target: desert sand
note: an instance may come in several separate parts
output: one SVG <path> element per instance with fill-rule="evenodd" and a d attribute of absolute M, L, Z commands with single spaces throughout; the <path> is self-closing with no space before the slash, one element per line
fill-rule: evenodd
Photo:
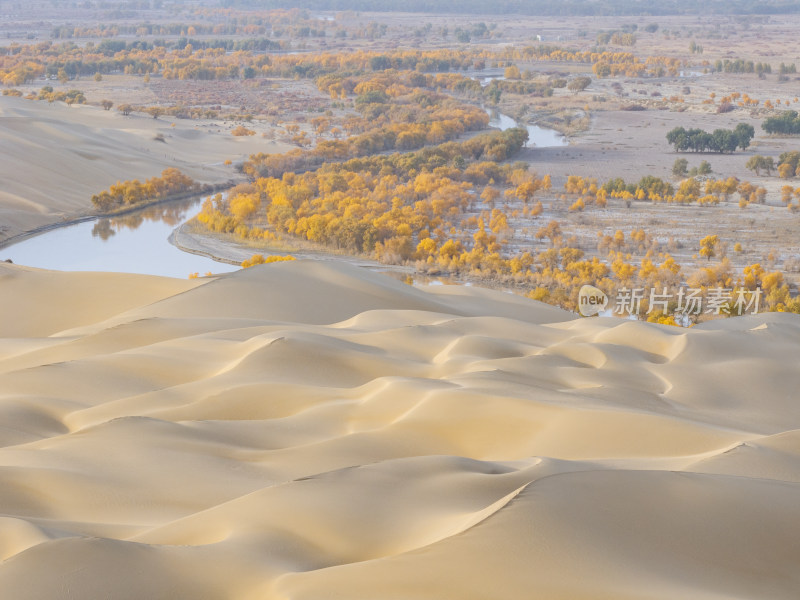
<path fill-rule="evenodd" d="M 225 160 L 240 161 L 255 152 L 284 152 L 289 146 L 259 137 L 235 137 L 230 134 L 230 123 L 224 126 L 208 121 L 192 121 L 163 117 L 156 119 L 137 113 L 127 116 L 95 106 L 44 102 L 4 96 L 0 98 L 0 175 L 0 243 L 8 238 L 34 229 L 92 212 L 91 196 L 119 181 L 134 179 L 144 180 L 159 175 L 165 168 L 174 167 L 202 183 L 222 183 L 239 177 L 233 167 L 224 165 Z M 164 141 L 155 138 L 160 133 Z"/>
<path fill-rule="evenodd" d="M 65 598 L 341 599 L 444 598 L 621 599 L 796 599 L 800 581 L 800 409 L 797 402 L 800 320 L 796 315 L 770 314 L 710 322 L 689 330 L 609 318 L 581 319 L 555 308 L 500 292 L 455 286 L 414 288 L 352 265 L 297 260 L 192 281 L 120 274 L 58 273 L 0 264 L 0 592 L 14 600 Z"/>

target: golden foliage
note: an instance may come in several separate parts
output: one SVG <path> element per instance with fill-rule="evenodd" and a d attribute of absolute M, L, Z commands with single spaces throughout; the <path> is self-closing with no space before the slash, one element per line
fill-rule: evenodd
<path fill-rule="evenodd" d="M 131 180 L 114 184 L 109 189 L 92 196 L 91 200 L 94 206 L 102 212 L 108 212 L 115 209 L 134 206 L 148 201 L 161 200 L 180 194 L 190 193 L 199 190 L 198 184 L 175 168 L 166 168 L 159 177 L 154 177 L 142 183 L 137 180 Z"/>
<path fill-rule="evenodd" d="M 281 256 L 273 255 L 266 257 L 260 254 L 254 254 L 251 258 L 244 261 L 240 264 L 244 268 L 248 268 L 256 265 L 265 264 L 269 264 L 279 262 L 292 261 L 297 259 L 291 255 Z"/>

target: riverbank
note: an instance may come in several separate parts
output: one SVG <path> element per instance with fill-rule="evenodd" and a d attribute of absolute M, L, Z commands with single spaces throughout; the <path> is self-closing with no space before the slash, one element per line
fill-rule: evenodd
<path fill-rule="evenodd" d="M 201 189 L 197 189 L 155 200 L 145 202 L 104 213 L 93 213 L 76 216 L 71 218 L 65 217 L 61 221 L 40 226 L 4 239 L 0 239 L 0 250 L 36 236 L 62 228 L 86 222 L 102 219 L 111 219 L 133 214 L 140 212 L 152 207 L 174 203 L 194 197 L 198 197 L 222 192 L 234 186 L 236 182 L 230 180 L 224 183 L 214 184 L 204 184 Z"/>
<path fill-rule="evenodd" d="M 414 275 L 417 271 L 411 266 L 383 264 L 372 259 L 315 248 L 293 241 L 278 245 L 264 245 L 240 239 L 231 234 L 221 234 L 208 231 L 194 221 L 190 220 L 176 227 L 169 239 L 170 243 L 184 252 L 207 257 L 218 262 L 234 265 L 239 265 L 254 254 L 261 254 L 265 256 L 292 254 L 295 258 L 322 261 L 333 261 L 340 262 L 374 271 Z"/>
<path fill-rule="evenodd" d="M 10 238 L 20 241 L 19 234 L 31 235 L 93 216 L 95 212 L 90 201 L 91 196 L 119 181 L 133 179 L 145 180 L 158 175 L 167 167 L 174 167 L 200 183 L 215 184 L 241 178 L 226 161 L 242 160 L 254 152 L 283 152 L 290 146 L 258 136 L 233 137 L 226 126 L 215 121 L 185 120 L 162 117 L 158 119 L 136 114 L 125 116 L 114 110 L 106 111 L 97 106 L 77 105 L 71 107 L 59 102 L 50 103 L 0 95 L 0 179 L 3 183 L 0 193 L 0 244 L 8 245 Z"/>
<path fill-rule="evenodd" d="M 387 275 L 413 285 L 455 285 L 469 287 L 476 287 L 524 296 L 528 290 L 515 282 L 446 273 L 420 271 L 412 264 L 385 264 L 369 258 L 315 247 L 312 243 L 299 240 L 287 240 L 281 244 L 264 245 L 238 238 L 232 234 L 221 234 L 206 230 L 193 219 L 178 226 L 169 237 L 169 243 L 184 252 L 208 258 L 222 264 L 239 265 L 254 254 L 260 254 L 266 257 L 290 254 L 300 260 L 310 260 L 343 263 Z"/>

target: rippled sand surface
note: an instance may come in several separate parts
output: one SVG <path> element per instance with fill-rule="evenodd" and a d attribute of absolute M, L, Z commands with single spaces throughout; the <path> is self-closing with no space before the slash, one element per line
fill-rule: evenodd
<path fill-rule="evenodd" d="M 414 288 L 352 266 L 299 261 L 252 268 L 216 278 L 187 281 L 135 275 L 50 272 L 0 264 L 0 597 L 14 600 L 67 598 L 256 600 L 399 599 L 797 599 L 800 586 L 800 317 L 774 313 L 715 322 L 688 330 L 615 319 L 577 319 L 571 314 L 508 294 L 454 286 Z"/>

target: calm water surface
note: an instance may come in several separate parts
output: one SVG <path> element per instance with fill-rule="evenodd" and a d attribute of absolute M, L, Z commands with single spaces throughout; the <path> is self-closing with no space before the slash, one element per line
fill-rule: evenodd
<path fill-rule="evenodd" d="M 1 249 L 0 260 L 11 259 L 14 263 L 48 269 L 67 271 L 109 271 L 148 274 L 185 278 L 192 273 L 217 273 L 233 271 L 239 267 L 182 251 L 167 241 L 175 227 L 196 215 L 200 210 L 202 198 L 149 207 L 125 216 L 84 222 L 55 229 Z"/>
<path fill-rule="evenodd" d="M 534 125 L 526 125 L 530 137 L 526 143 L 526 147 L 554 147 L 567 146 L 568 142 L 565 136 L 554 130 L 541 127 Z M 490 119 L 489 125 L 504 130 L 523 125 L 518 125 L 517 121 L 511 117 L 493 110 L 487 109 Z"/>

